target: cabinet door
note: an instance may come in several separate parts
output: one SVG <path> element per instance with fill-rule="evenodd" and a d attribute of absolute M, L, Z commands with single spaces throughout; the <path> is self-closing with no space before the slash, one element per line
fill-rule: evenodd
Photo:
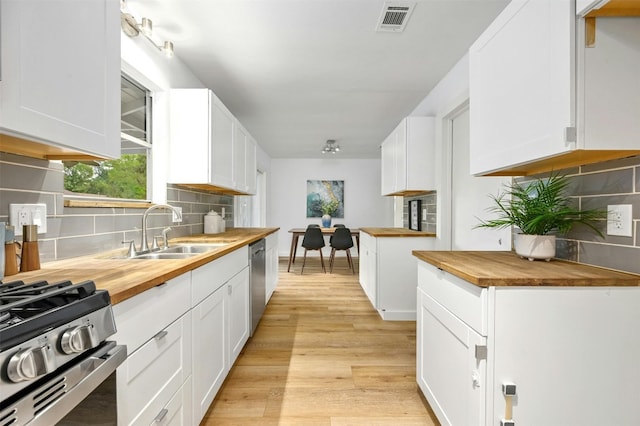
<path fill-rule="evenodd" d="M 238 123 L 236 122 L 234 136 L 234 144 L 233 148 L 234 152 L 234 159 L 233 163 L 234 167 L 234 185 L 235 189 L 242 192 L 246 192 L 246 148 L 248 136 L 246 130 Z"/>
<path fill-rule="evenodd" d="M 360 269 L 362 278 L 361 281 L 361 285 L 363 288 L 373 307 L 377 309 L 377 281 L 378 277 L 377 264 L 377 255 L 376 251 L 377 239 L 368 234 L 361 232 L 361 254 L 360 252 L 361 260 Z"/>
<path fill-rule="evenodd" d="M 495 377 L 488 407 L 493 407 L 493 415 L 489 417 L 487 424 L 498 424 L 505 410 L 505 400 L 500 388 L 503 382 L 510 382 L 517 386 L 517 401 L 512 410 L 516 425 L 574 425 L 587 426 L 640 424 L 640 412 L 637 408 L 638 398 L 637 384 L 640 380 L 640 341 L 635 332 L 640 326 L 640 289 L 629 287 L 495 287 L 495 308 L 489 329 L 494 333 L 489 350 Z"/>
<path fill-rule="evenodd" d="M 192 315 L 193 327 L 193 379 L 194 420 L 196 425 L 202 420 L 227 374 L 227 349 L 225 343 L 227 341 L 226 328 L 227 305 L 226 298 L 227 287 L 222 287 L 214 292 L 193 308 Z"/>
<path fill-rule="evenodd" d="M 418 288 L 417 293 L 418 298 L 417 337 L 417 382 L 441 424 L 457 426 L 484 424 L 486 389 L 486 358 L 476 358 L 476 347 L 484 350 L 487 339 L 481 336 L 444 308 L 422 290 Z"/>
<path fill-rule="evenodd" d="M 569 151 L 575 148 L 575 139 L 566 134 L 568 128 L 575 127 L 575 89 L 574 85 L 575 47 L 575 1 L 565 0 L 513 0 L 471 47 L 469 55 L 470 65 L 471 174 L 482 174 Z"/>
<path fill-rule="evenodd" d="M 233 164 L 233 143 L 234 125 L 235 119 L 231 113 L 219 99 L 210 91 L 211 101 L 211 120 L 210 124 L 211 140 L 211 161 L 210 179 L 211 183 L 217 186 L 221 186 L 227 188 L 234 188 Z"/>
<path fill-rule="evenodd" d="M 226 285 L 228 301 L 228 340 L 228 362 L 227 369 L 230 369 L 247 341 L 251 332 L 250 301 L 250 286 L 249 267 L 245 269 L 232 278 Z"/>
<path fill-rule="evenodd" d="M 279 273 L 278 264 L 278 237 L 276 232 L 266 237 L 266 294 L 265 303 L 268 303 L 278 283 L 278 271 Z"/>
<path fill-rule="evenodd" d="M 384 141 L 381 147 L 381 191 L 382 195 L 387 195 L 396 191 L 396 177 L 395 172 L 396 168 L 395 163 L 396 162 L 395 155 L 395 130 Z"/>
<path fill-rule="evenodd" d="M 406 189 L 407 181 L 407 130 L 406 126 L 407 120 L 405 117 L 398 126 L 394 132 L 395 140 L 395 153 L 394 155 L 395 163 L 394 182 L 395 180 L 394 192 Z"/>
<path fill-rule="evenodd" d="M 245 191 L 247 194 L 254 195 L 257 190 L 257 145 L 254 139 L 248 134 L 246 141 L 246 158 L 245 167 L 246 175 L 245 180 L 246 182 Z"/>
<path fill-rule="evenodd" d="M 209 172 L 212 160 L 210 134 L 210 95 L 208 89 L 173 89 L 170 93 L 170 152 L 169 183 L 211 183 Z"/>
<path fill-rule="evenodd" d="M 115 158 L 120 156 L 120 20 L 118 2 L 112 0 L 90 1 L 64 0 L 4 0 L 0 3 L 1 31 L 0 132 L 101 157 Z"/>

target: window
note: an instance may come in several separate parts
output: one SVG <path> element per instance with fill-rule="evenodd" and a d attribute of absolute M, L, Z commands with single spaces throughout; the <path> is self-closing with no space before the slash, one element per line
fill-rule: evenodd
<path fill-rule="evenodd" d="M 121 81 L 121 159 L 86 162 L 65 162 L 65 172 L 64 183 L 66 195 L 70 195 L 138 200 L 147 200 L 150 193 L 150 179 L 146 178 L 151 175 L 150 171 L 151 137 L 151 92 L 123 74 Z"/>

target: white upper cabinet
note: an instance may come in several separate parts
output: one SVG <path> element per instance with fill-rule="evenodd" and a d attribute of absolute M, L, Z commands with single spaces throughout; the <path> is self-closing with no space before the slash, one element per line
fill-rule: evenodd
<path fill-rule="evenodd" d="M 234 186 L 242 192 L 246 187 L 246 146 L 248 137 L 248 133 L 237 120 L 235 125 L 234 142 Z"/>
<path fill-rule="evenodd" d="M 255 194 L 257 190 L 257 144 L 255 140 L 249 135 L 246 141 L 245 162 L 246 182 L 246 188 L 245 192 L 251 195 Z"/>
<path fill-rule="evenodd" d="M 235 118 L 216 96 L 213 92 L 207 89 L 173 89 L 170 96 L 170 115 L 171 125 L 169 181 L 172 183 L 209 185 L 229 189 L 234 189 L 233 162 L 233 143 Z"/>
<path fill-rule="evenodd" d="M 0 140 L 2 148 L 11 152 L 29 146 L 33 154 L 51 158 L 69 153 L 78 153 L 96 157 L 113 158 L 120 156 L 120 47 L 119 2 L 115 0 L 78 1 L 74 0 L 2 0 L 0 7 L 1 30 L 0 37 Z"/>
<path fill-rule="evenodd" d="M 431 117 L 408 117 L 403 119 L 390 135 L 384 141 L 381 148 L 381 155 L 382 195 L 408 195 L 427 192 L 435 189 L 435 177 L 433 160 L 434 156 L 435 124 L 435 119 Z"/>
<path fill-rule="evenodd" d="M 236 120 L 234 139 L 234 174 L 235 188 L 240 192 L 251 195 L 256 193 L 256 144 L 254 140 L 244 127 Z"/>
<path fill-rule="evenodd" d="M 179 184 L 194 185 L 200 188 L 208 187 L 221 189 L 233 194 L 254 194 L 256 185 L 256 142 L 213 92 L 207 89 L 173 89 L 170 98 L 170 114 L 171 126 L 169 182 Z"/>
<path fill-rule="evenodd" d="M 585 19 L 576 17 L 576 2 L 569 0 L 513 0 L 470 48 L 471 173 L 478 175 L 496 174 L 523 175 L 631 155 L 640 152 L 637 137 L 639 125 L 637 118 L 640 113 L 640 88 L 636 72 L 640 67 L 640 28 L 638 18 L 598 18 L 593 47 L 585 47 Z"/>

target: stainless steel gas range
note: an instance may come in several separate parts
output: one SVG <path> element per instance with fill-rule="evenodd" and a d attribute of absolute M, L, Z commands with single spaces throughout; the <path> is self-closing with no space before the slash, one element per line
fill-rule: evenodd
<path fill-rule="evenodd" d="M 0 283 L 0 425 L 53 425 L 70 417 L 73 410 L 111 376 L 115 377 L 114 370 L 126 359 L 126 347 L 107 340 L 116 330 L 108 291 L 96 289 L 94 282 L 90 281 L 73 284 L 69 281 L 52 284 L 43 281 L 26 284 L 20 281 Z"/>

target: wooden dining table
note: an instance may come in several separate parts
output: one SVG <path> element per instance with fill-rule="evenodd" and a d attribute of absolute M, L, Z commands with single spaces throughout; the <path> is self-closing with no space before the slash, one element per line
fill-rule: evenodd
<path fill-rule="evenodd" d="M 291 228 L 288 232 L 292 234 L 291 244 L 288 267 L 287 271 L 289 272 L 291 265 L 295 263 L 295 259 L 299 238 L 305 234 L 306 228 Z M 357 228 L 350 228 L 350 230 L 352 237 L 355 237 L 356 243 L 356 247 L 359 254 L 359 236 L 360 230 Z M 329 228 L 321 228 L 320 229 L 323 235 L 332 235 L 337 228 L 333 227 Z"/>

